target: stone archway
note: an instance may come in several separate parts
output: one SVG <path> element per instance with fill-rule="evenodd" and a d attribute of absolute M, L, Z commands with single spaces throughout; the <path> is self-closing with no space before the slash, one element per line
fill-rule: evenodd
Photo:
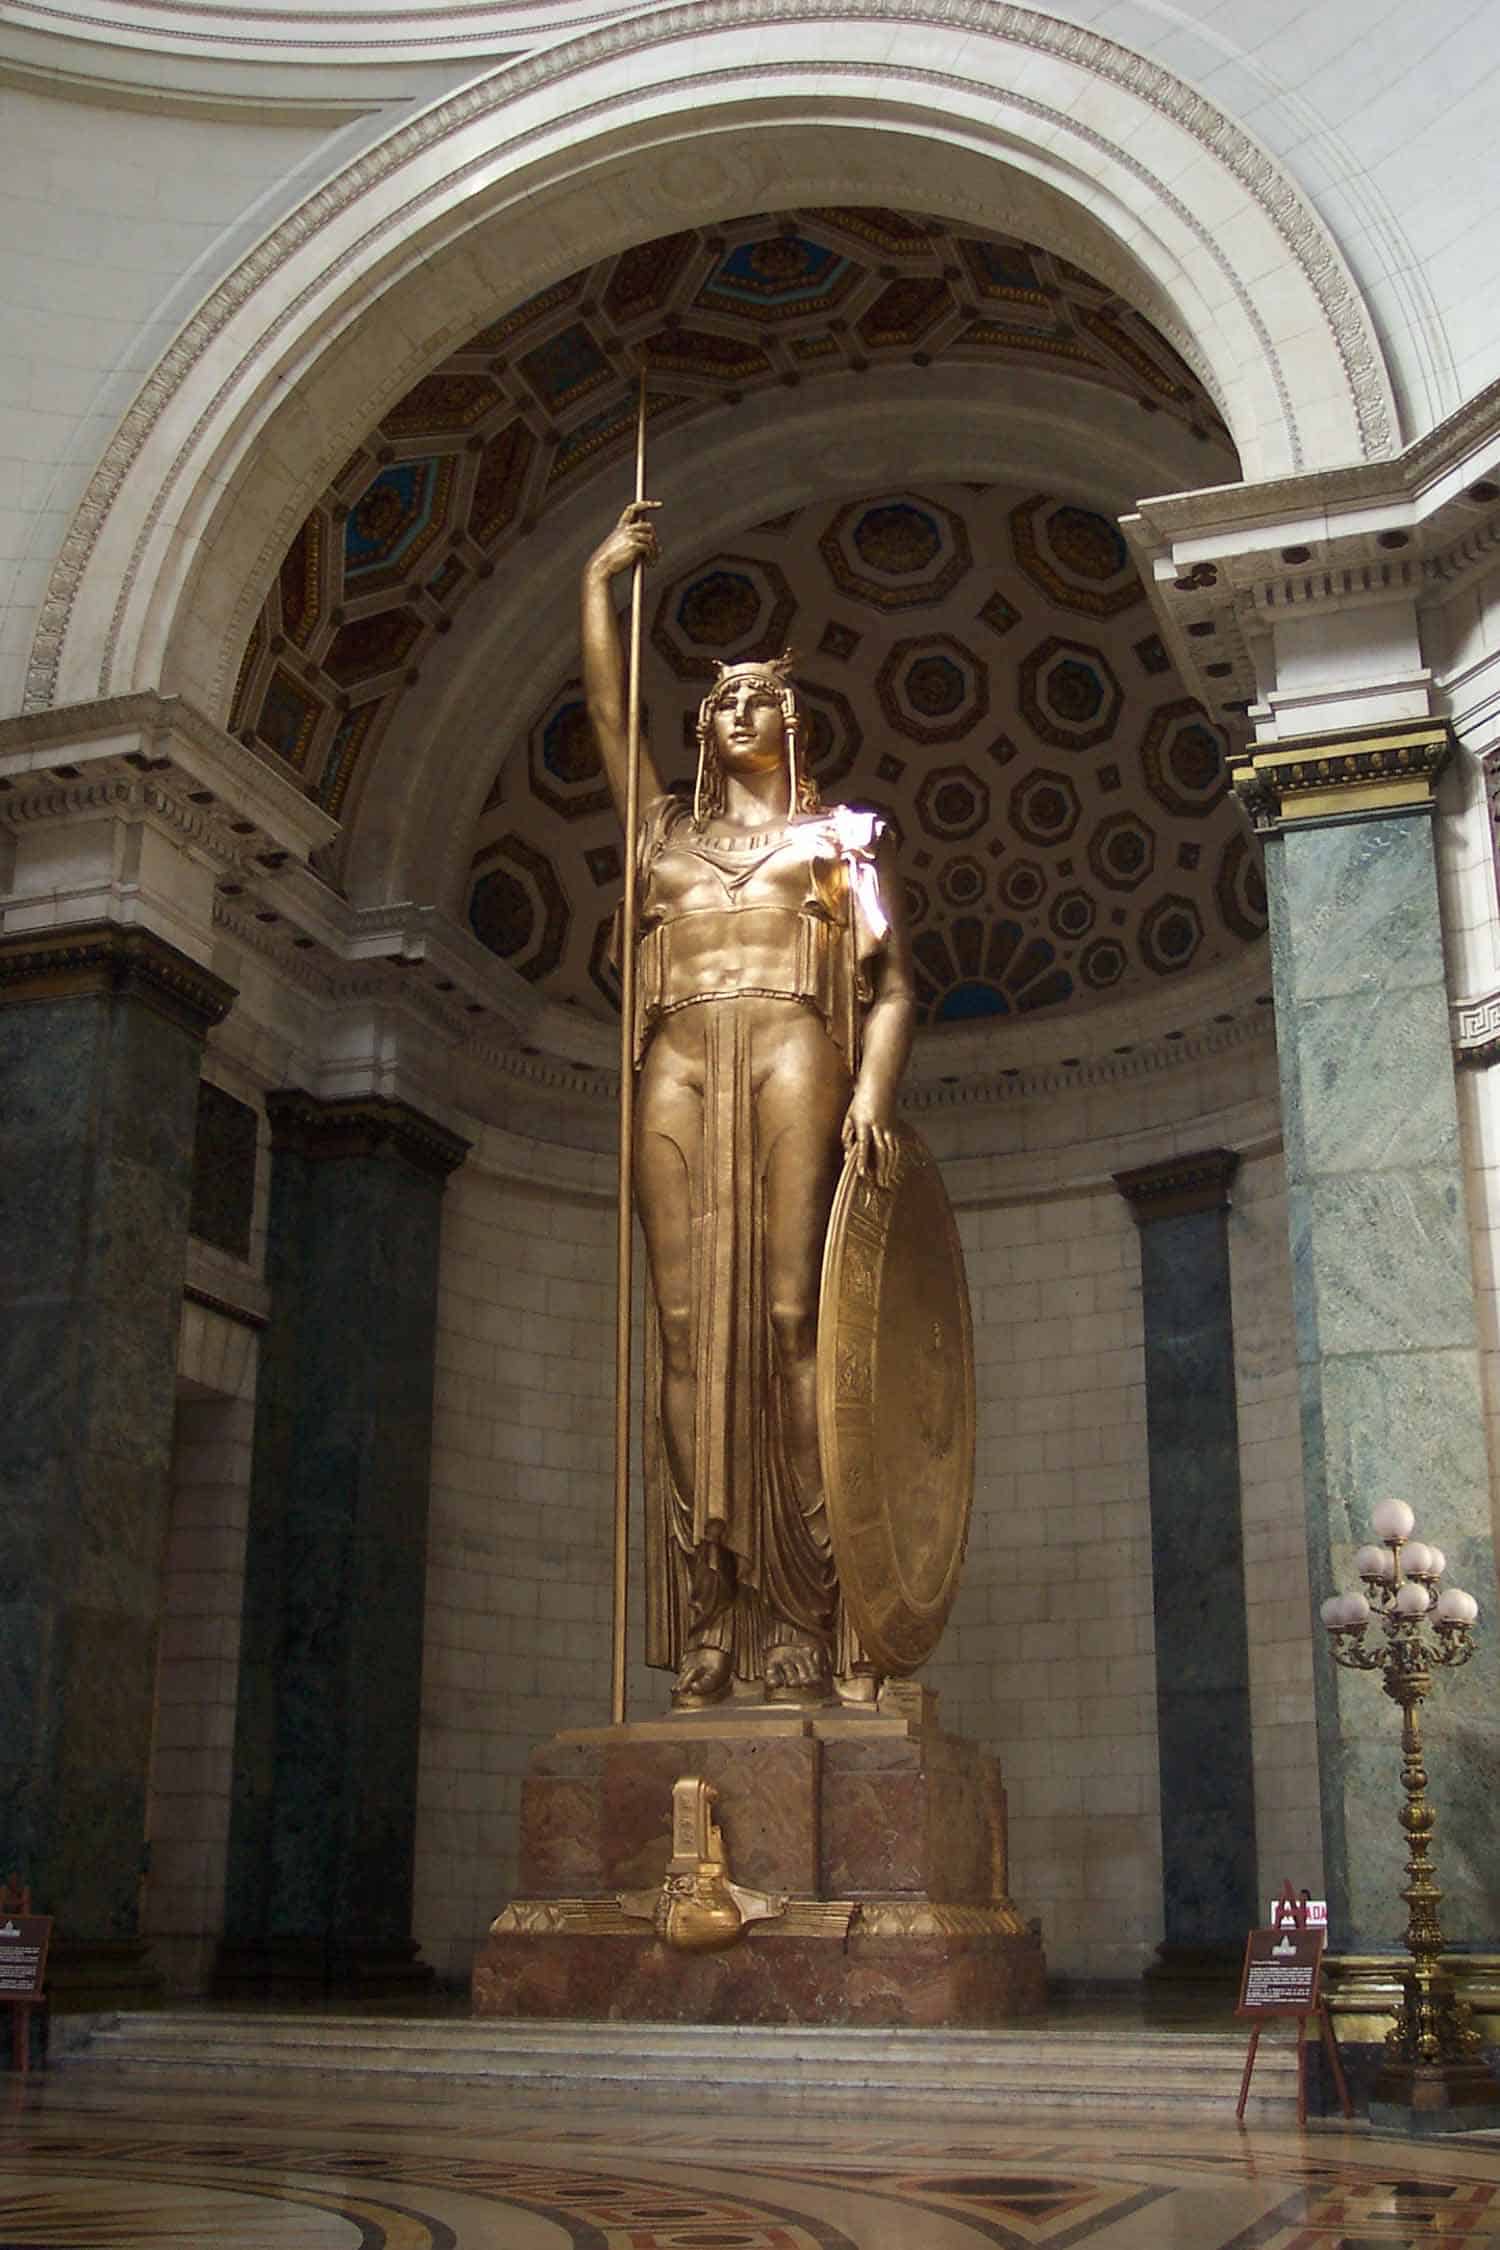
<path fill-rule="evenodd" d="M 1101 270 L 1194 360 L 1217 397 L 1250 477 L 1383 455 L 1396 443 L 1393 404 L 1372 326 L 1335 246 L 1293 186 L 1235 124 L 1167 72 L 1107 40 L 1027 10 L 870 0 L 851 13 L 749 0 L 709 9 L 692 0 L 646 21 L 585 35 L 475 81 L 357 160 L 284 222 L 214 293 L 158 366 L 101 462 L 55 562 L 27 674 L 30 710 L 163 682 L 222 719 L 246 625 L 298 523 L 349 443 L 473 326 L 566 270 L 681 219 L 869 193 L 1032 233 Z M 920 65 L 891 54 L 895 29 L 920 34 Z"/>

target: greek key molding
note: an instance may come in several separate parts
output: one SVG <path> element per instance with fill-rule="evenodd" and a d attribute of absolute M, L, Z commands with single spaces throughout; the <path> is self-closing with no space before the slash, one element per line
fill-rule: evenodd
<path fill-rule="evenodd" d="M 1384 457 L 1396 444 L 1393 399 L 1370 326 L 1345 262 L 1312 208 L 1266 152 L 1220 110 L 1161 66 L 1094 32 L 994 0 L 689 0 L 647 18 L 618 21 L 504 65 L 396 131 L 308 199 L 227 275 L 165 353 L 114 434 L 71 520 L 43 598 L 28 666 L 23 708 L 33 712 L 53 704 L 65 641 L 79 586 L 125 480 L 167 407 L 230 320 L 292 258 L 385 179 L 520 97 L 558 84 L 622 53 L 640 54 L 731 28 L 810 22 L 874 22 L 966 31 L 1056 58 L 1098 78 L 1168 118 L 1226 168 L 1270 222 L 1313 292 L 1346 378 L 1366 459 Z M 157 492 L 124 574 L 101 666 L 101 684 L 107 691 L 124 614 L 144 553 L 187 458 L 232 387 L 316 295 L 390 231 L 459 181 L 495 164 L 493 144 L 485 153 L 412 198 L 365 233 L 280 311 L 197 420 Z M 1279 394 L 1296 467 L 1302 458 L 1291 399 L 1262 320 L 1210 231 L 1123 149 L 1067 116 L 1012 95 L 1005 99 L 1102 150 L 1149 185 L 1191 230 L 1229 279 L 1262 343 Z M 981 85 L 992 99 L 997 79 L 905 71 L 901 80 L 928 84 L 936 92 Z M 582 107 L 568 119 L 574 127 L 641 98 L 639 82 L 630 90 Z M 553 122 L 514 136 L 505 149 L 511 155 L 557 131 Z M 666 77 L 660 83 L 680 98 L 694 83 Z M 827 66 L 804 65 L 808 74 L 830 76 Z M 698 82 L 723 84 L 723 72 Z"/>
<path fill-rule="evenodd" d="M 1487 1068 L 1500 1059 L 1500 989 L 1480 997 L 1463 999 L 1454 1004 L 1450 1010 L 1453 1041 L 1457 1062 L 1470 1068 Z"/>

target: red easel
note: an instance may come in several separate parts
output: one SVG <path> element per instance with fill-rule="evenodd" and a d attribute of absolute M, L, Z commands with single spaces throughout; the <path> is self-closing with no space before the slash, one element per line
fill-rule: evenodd
<path fill-rule="evenodd" d="M 1324 1932 L 1308 1928 L 1305 1899 L 1284 1882 L 1270 1927 L 1248 1934 L 1237 2015 L 1253 2023 L 1236 2112 L 1237 2121 L 1242 2123 L 1262 2028 L 1267 2019 L 1295 2017 L 1297 2022 L 1297 2120 L 1300 2128 L 1307 2123 L 1307 2025 L 1310 2017 L 1317 2019 L 1344 2117 L 1354 2116 L 1327 2004 L 1319 1989 Z"/>

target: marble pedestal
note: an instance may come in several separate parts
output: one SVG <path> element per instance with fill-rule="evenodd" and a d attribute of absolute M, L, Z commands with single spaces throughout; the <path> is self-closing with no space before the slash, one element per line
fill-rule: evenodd
<path fill-rule="evenodd" d="M 997 1765 L 972 1745 L 944 1734 L 929 1715 L 736 1708 L 559 1735 L 536 1753 L 523 1791 L 520 1895 L 499 1916 L 475 1967 L 476 2015 L 837 2026 L 979 2026 L 1040 2013 L 1045 2003 L 1041 1937 L 1023 1922 L 1007 1897 L 1004 1796 Z M 671 1852 L 672 1785 L 689 1774 L 711 1783 L 733 1882 L 786 1901 L 784 1913 L 750 1924 L 737 1943 L 719 1952 L 691 1953 L 669 1946 L 648 1920 L 625 1909 L 660 1884 Z"/>

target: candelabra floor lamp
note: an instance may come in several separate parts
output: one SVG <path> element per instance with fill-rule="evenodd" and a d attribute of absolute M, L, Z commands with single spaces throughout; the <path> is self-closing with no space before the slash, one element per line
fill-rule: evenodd
<path fill-rule="evenodd" d="M 1432 1853 L 1435 1814 L 1429 1802 L 1419 1714 L 1435 1671 L 1467 1663 L 1479 1607 L 1471 1595 L 1453 1587 L 1437 1591 L 1447 1563 L 1441 1550 L 1415 1538 L 1414 1513 L 1404 1501 L 1388 1498 L 1371 1511 L 1378 1542 L 1361 1547 L 1354 1561 L 1366 1591 L 1335 1594 L 1321 1605 L 1335 1660 L 1346 1668 L 1380 1673 L 1383 1690 L 1401 1709 L 1403 1806 L 1399 1818 L 1407 1841 L 1405 1943 L 1410 1959 L 1402 1974 L 1403 1995 L 1370 2100 L 1371 2122 L 1423 2134 L 1500 2129 L 1500 2084 L 1488 2066 L 1470 2011 L 1440 1960 L 1444 1947 Z M 1373 1622 L 1383 1630 L 1373 1645 L 1364 1636 Z"/>

